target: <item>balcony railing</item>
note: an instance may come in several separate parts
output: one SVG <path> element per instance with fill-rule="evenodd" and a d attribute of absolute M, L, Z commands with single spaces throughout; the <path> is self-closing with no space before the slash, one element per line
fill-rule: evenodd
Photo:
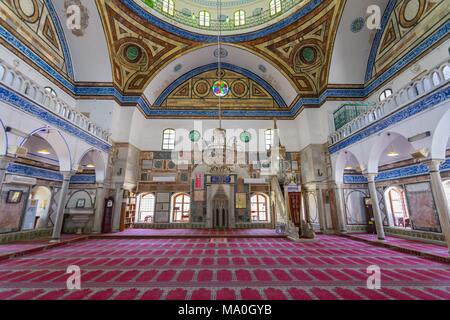
<path fill-rule="evenodd" d="M 272 15 L 270 9 L 261 11 L 257 14 L 253 12 L 253 15 L 246 15 L 245 24 L 241 25 L 235 25 L 234 20 L 234 15 L 230 17 L 224 17 L 221 19 L 209 19 L 209 26 L 201 26 L 199 23 L 199 19 L 198 12 L 185 12 L 174 9 L 172 15 L 163 11 L 163 4 L 162 0 L 140 0 L 150 8 L 156 11 L 162 15 L 168 20 L 188 27 L 212 31 L 233 31 L 257 27 L 281 16 L 295 7 L 300 8 L 300 4 L 307 3 L 309 0 L 288 0 L 282 1 L 282 6 L 281 11 Z M 270 3 L 267 0 L 267 5 Z"/>
<path fill-rule="evenodd" d="M 378 103 L 368 111 L 362 114 L 339 129 L 329 136 L 329 144 L 333 145 L 341 141 L 373 123 L 389 115 L 407 105 L 413 101 L 418 99 L 424 96 L 438 88 L 444 86 L 450 82 L 450 60 L 448 60 L 433 69 L 423 76 L 413 81 L 403 88 L 383 101 Z"/>
<path fill-rule="evenodd" d="M 47 109 L 48 110 L 85 131 L 86 131 L 106 142 L 110 142 L 110 133 L 97 125 L 82 113 L 73 109 L 66 103 L 59 98 L 54 96 L 49 92 L 34 82 L 29 78 L 13 68 L 0 59 L 0 81 L 1 83 Z"/>

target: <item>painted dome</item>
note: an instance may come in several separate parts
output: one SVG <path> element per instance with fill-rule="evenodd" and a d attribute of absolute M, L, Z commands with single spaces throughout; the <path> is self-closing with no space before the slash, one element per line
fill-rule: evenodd
<path fill-rule="evenodd" d="M 254 31 L 280 21 L 285 17 L 298 10 L 311 1 L 309 0 L 293 0 L 289 1 L 277 0 L 221 0 L 217 1 L 213 0 L 133 0 L 146 10 L 157 17 L 178 27 L 188 30 L 206 34 L 216 34 L 219 29 L 225 34 L 236 34 Z M 220 10 L 218 7 L 220 2 Z"/>

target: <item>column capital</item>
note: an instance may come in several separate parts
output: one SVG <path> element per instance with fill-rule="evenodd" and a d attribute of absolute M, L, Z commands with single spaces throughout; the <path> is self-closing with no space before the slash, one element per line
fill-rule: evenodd
<path fill-rule="evenodd" d="M 375 179 L 378 174 L 379 173 L 370 173 L 366 172 L 362 174 L 364 175 L 363 176 L 367 178 L 368 180 L 368 182 L 375 182 Z"/>
<path fill-rule="evenodd" d="M 0 155 L 0 170 L 2 170 L 6 169 L 9 164 L 9 163 L 13 162 L 14 158 L 10 157 L 6 155 L 2 155 L 1 157 Z"/>
<path fill-rule="evenodd" d="M 446 160 L 440 159 L 430 159 L 422 162 L 424 164 L 428 167 L 430 172 L 439 172 L 440 170 L 440 165 Z"/>
<path fill-rule="evenodd" d="M 71 177 L 77 173 L 73 171 L 62 171 L 60 172 L 62 175 L 64 180 L 70 180 Z"/>
<path fill-rule="evenodd" d="M 98 188 L 104 189 L 106 185 L 104 182 L 97 182 L 96 185 L 97 189 Z"/>

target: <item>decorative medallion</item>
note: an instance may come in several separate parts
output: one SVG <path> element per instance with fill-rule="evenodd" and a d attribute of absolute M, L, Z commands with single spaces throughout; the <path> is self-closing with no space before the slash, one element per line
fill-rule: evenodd
<path fill-rule="evenodd" d="M 135 62 L 139 61 L 142 56 L 142 50 L 137 45 L 131 44 L 126 47 L 124 53 L 125 51 L 125 56 L 128 61 L 131 62 Z"/>
<path fill-rule="evenodd" d="M 228 55 L 228 51 L 226 49 L 222 48 L 220 48 L 220 58 L 226 58 Z M 219 49 L 215 49 L 214 53 L 214 57 L 218 58 L 219 56 Z"/>
<path fill-rule="evenodd" d="M 218 97 L 224 97 L 228 95 L 229 91 L 229 87 L 227 82 L 223 80 L 219 80 L 215 82 L 212 87 L 214 95 Z"/>
<path fill-rule="evenodd" d="M 173 170 L 177 167 L 176 166 L 175 162 L 171 161 L 169 161 L 167 165 L 167 167 L 169 170 Z"/>
<path fill-rule="evenodd" d="M 174 71 L 175 72 L 179 72 L 182 68 L 182 64 L 177 64 L 176 66 L 175 64 Z"/>
<path fill-rule="evenodd" d="M 205 97 L 209 95 L 210 91 L 210 84 L 208 81 L 204 80 L 198 80 L 194 85 L 194 93 L 199 97 Z"/>
<path fill-rule="evenodd" d="M 315 61 L 316 57 L 316 52 L 314 48 L 310 47 L 306 47 L 301 50 L 302 55 L 302 59 L 307 63 L 311 63 Z"/>
<path fill-rule="evenodd" d="M 252 137 L 250 133 L 247 131 L 243 131 L 240 135 L 240 140 L 245 143 L 249 143 L 250 142 Z"/>
<path fill-rule="evenodd" d="M 365 19 L 362 17 L 358 17 L 352 22 L 351 26 L 351 30 L 353 33 L 357 33 L 361 31 L 364 28 L 365 24 Z"/>
<path fill-rule="evenodd" d="M 191 130 L 193 131 L 190 131 L 189 135 L 189 139 L 193 142 L 198 142 L 200 140 L 201 136 L 200 132 L 196 130 Z"/>
<path fill-rule="evenodd" d="M 22 19 L 29 23 L 34 23 L 38 21 L 39 17 L 39 7 L 37 1 L 38 0 L 14 0 L 14 4 L 16 8 L 18 13 Z"/>
<path fill-rule="evenodd" d="M 232 83 L 231 88 L 233 95 L 237 97 L 238 98 L 244 97 L 248 92 L 248 84 L 241 80 L 237 80 Z"/>
<path fill-rule="evenodd" d="M 401 5 L 399 12 L 399 21 L 400 25 L 404 28 L 410 28 L 417 24 L 422 17 L 425 11 L 426 7 L 426 0 L 405 0 Z"/>

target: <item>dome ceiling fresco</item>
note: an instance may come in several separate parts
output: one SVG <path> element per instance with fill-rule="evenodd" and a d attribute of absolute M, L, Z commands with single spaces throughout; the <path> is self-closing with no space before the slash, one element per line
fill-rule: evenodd
<path fill-rule="evenodd" d="M 292 0 L 288 1 L 276 0 L 272 2 L 269 0 L 222 0 L 218 1 L 210 0 L 178 0 L 170 2 L 172 0 L 133 0 L 137 5 L 152 14 L 158 15 L 170 23 L 174 23 L 182 28 L 208 34 L 219 29 L 225 34 L 233 34 L 240 33 L 246 29 L 265 27 L 281 19 L 286 15 L 298 10 L 310 2 L 310 0 Z M 209 16 L 209 20 L 206 26 L 200 23 L 200 13 L 205 10 Z M 243 12 L 241 18 L 243 23 L 236 23 L 235 16 L 238 10 Z"/>
<path fill-rule="evenodd" d="M 234 45 L 257 54 L 283 72 L 301 96 L 317 96 L 327 86 L 327 77 L 337 25 L 344 6 L 345 1 L 326 0 L 321 2 L 320 6 L 300 20 L 295 21 L 280 31 L 261 36 L 254 40 L 235 42 Z M 123 1 L 113 0 L 109 1 L 97 0 L 97 4 L 106 28 L 115 85 L 126 94 L 139 94 L 143 92 L 152 78 L 168 63 L 188 52 L 206 45 L 216 45 L 199 41 L 191 40 L 182 33 L 172 33 L 149 24 L 141 17 L 129 11 Z M 247 109 L 250 103 L 242 101 L 236 101 L 235 108 Z M 225 37 L 224 43 L 228 43 Z M 257 101 L 253 105 L 259 105 Z M 274 108 L 279 107 L 273 104 Z"/>
<path fill-rule="evenodd" d="M 398 73 L 414 63 L 425 53 L 448 39 L 449 10 L 445 10 L 449 0 L 383 0 L 381 25 L 379 30 L 369 30 L 366 26 L 368 0 L 304 0 L 280 1 L 283 9 L 271 16 L 272 2 L 268 0 L 222 0 L 221 14 L 217 13 L 217 1 L 211 0 L 138 0 L 64 0 L 64 4 L 55 0 L 0 0 L 0 38 L 5 47 L 28 63 L 36 66 L 58 86 L 76 99 L 115 99 L 120 105 L 137 107 L 147 117 L 211 117 L 218 97 L 211 94 L 216 67 L 209 68 L 218 61 L 217 39 L 218 35 L 217 27 L 225 27 L 220 38 L 222 43 L 222 66 L 227 73 L 227 94 L 224 98 L 224 117 L 295 118 L 304 108 L 319 107 L 328 99 L 360 100 L 367 97 Z M 69 3 L 81 3 L 89 17 L 82 33 L 74 34 L 65 27 L 66 12 L 64 8 Z M 199 27 L 199 14 L 202 10 L 210 12 L 210 26 Z M 234 14 L 240 10 L 245 12 L 245 26 L 234 25 Z M 93 47 L 102 49 L 98 57 L 86 48 L 94 38 L 102 44 Z M 81 79 L 74 74 L 74 68 L 88 75 Z M 356 72 L 356 77 L 342 77 L 338 74 Z M 173 12 L 164 12 L 162 2 L 174 4 L 165 8 Z M 92 76 L 92 70 L 104 75 L 99 77 Z M 368 41 L 363 44 L 360 37 L 366 37 Z M 103 71 L 99 71 L 99 62 L 103 63 Z M 252 20 L 262 22 L 253 26 Z M 73 68 L 71 53 L 75 56 Z M 265 14 L 272 18 L 265 20 Z"/>

